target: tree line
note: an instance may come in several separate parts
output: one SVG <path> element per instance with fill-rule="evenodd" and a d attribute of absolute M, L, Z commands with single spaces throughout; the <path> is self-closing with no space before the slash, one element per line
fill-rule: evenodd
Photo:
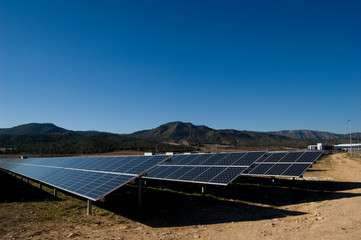
<path fill-rule="evenodd" d="M 38 134 L 16 135 L 0 135 L 0 154 L 80 154 L 103 153 L 125 150 L 147 151 L 154 152 L 156 151 L 161 152 L 171 151 L 176 152 L 192 151 L 196 149 L 190 146 L 178 145 L 173 145 L 162 143 L 157 141 L 133 138 L 107 133 L 85 136 L 76 136 L 69 134 Z"/>

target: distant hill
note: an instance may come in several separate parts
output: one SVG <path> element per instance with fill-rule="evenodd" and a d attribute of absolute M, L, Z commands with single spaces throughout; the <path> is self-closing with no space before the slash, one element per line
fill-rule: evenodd
<path fill-rule="evenodd" d="M 148 130 L 139 131 L 128 135 L 129 136 L 137 138 L 151 139 L 161 141 L 165 141 L 183 143 L 187 143 L 191 145 L 214 144 L 226 144 L 235 146 L 258 147 L 272 146 L 277 147 L 281 146 L 286 147 L 305 147 L 310 144 L 313 144 L 317 141 L 327 142 L 330 144 L 344 142 L 349 138 L 349 134 L 336 134 L 327 132 L 308 130 L 287 130 L 272 132 L 241 131 L 232 129 L 226 129 L 216 130 L 203 125 L 197 126 L 190 123 L 185 123 L 177 121 L 164 124 L 158 127 Z M 352 138 L 361 138 L 361 133 L 352 133 Z"/>
<path fill-rule="evenodd" d="M 289 138 L 302 140 L 309 139 L 326 140 L 345 139 L 349 138 L 349 134 L 337 134 L 328 132 L 309 130 L 281 130 L 283 131 L 269 132 L 269 133 L 282 136 L 289 137 Z M 355 138 L 359 138 L 361 137 L 361 133 L 352 133 L 352 137 Z"/>
<path fill-rule="evenodd" d="M 153 151 L 157 150 L 161 152 L 172 151 L 192 151 L 196 148 L 182 145 L 171 145 L 152 140 L 132 138 L 124 135 L 92 131 L 73 131 L 62 128 L 50 123 L 31 123 L 18 126 L 12 128 L 0 129 L 0 153 L 13 154 L 25 153 L 28 154 L 73 154 L 96 153 L 102 153 L 126 150 Z"/>
<path fill-rule="evenodd" d="M 276 135 L 278 135 L 283 136 L 295 139 L 309 139 L 328 140 L 337 139 L 341 137 L 341 135 L 327 132 L 316 131 L 308 130 L 281 130 L 283 131 L 269 132 Z"/>
<path fill-rule="evenodd" d="M 10 128 L 6 128 L 0 129 L 0 134 L 3 135 L 15 135 L 34 134 L 49 134 L 60 133 L 73 132 L 57 126 L 51 123 L 42 123 L 44 124 L 36 123 L 28 123 L 30 124 L 26 124 L 17 126 Z"/>
<path fill-rule="evenodd" d="M 40 134 L 66 134 L 76 136 L 81 135 L 85 136 L 87 135 L 91 135 L 100 133 L 101 132 L 93 131 L 78 131 L 68 130 L 57 126 L 51 123 L 28 123 L 30 124 L 26 124 L 17 126 L 10 128 L 4 128 L 0 129 L 0 135 L 19 135 Z"/>
<path fill-rule="evenodd" d="M 140 131 L 133 133 L 127 136 L 163 141 L 186 142 L 192 145 L 211 144 L 227 144 L 237 146 L 237 145 L 248 146 L 264 146 L 268 145 L 279 146 L 287 142 L 292 141 L 290 138 L 268 133 L 245 131 L 241 131 L 230 129 L 216 130 L 203 125 L 197 126 L 190 123 L 185 123 L 177 121 L 178 122 L 172 122 L 165 124 L 153 129 Z"/>

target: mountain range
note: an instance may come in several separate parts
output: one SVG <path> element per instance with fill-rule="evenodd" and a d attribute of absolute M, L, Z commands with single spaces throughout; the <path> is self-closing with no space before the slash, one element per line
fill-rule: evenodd
<path fill-rule="evenodd" d="M 308 130 L 285 130 L 273 132 L 242 131 L 231 129 L 226 129 L 216 130 L 203 125 L 197 126 L 190 123 L 186 123 L 177 121 L 179 122 L 171 122 L 149 130 L 142 130 L 128 135 L 131 137 L 173 142 L 186 143 L 193 145 L 209 143 L 220 144 L 227 144 L 237 146 L 245 146 L 264 147 L 265 145 L 270 146 L 287 146 L 306 145 L 318 142 L 326 142 L 334 143 L 340 141 L 345 141 L 350 138 L 348 134 L 338 134 L 327 132 Z M 352 138 L 361 138 L 361 133 L 353 133 Z"/>
<path fill-rule="evenodd" d="M 349 134 L 337 134 L 328 132 L 308 130 L 286 130 L 270 132 L 242 131 L 231 129 L 226 129 L 216 130 L 203 125 L 198 126 L 191 123 L 178 122 L 170 122 L 149 130 L 138 131 L 130 134 L 123 134 L 123 136 L 156 140 L 163 141 L 170 141 L 179 142 L 184 141 L 192 143 L 219 143 L 235 145 L 239 144 L 244 140 L 254 140 L 281 141 L 286 141 L 290 139 L 301 140 L 313 139 L 314 140 L 325 141 L 349 138 Z M 99 134 L 103 132 L 93 131 L 78 131 L 68 130 L 57 126 L 51 123 L 30 123 L 9 128 L 0 128 L 0 135 L 16 135 L 39 134 L 63 134 L 77 136 L 83 136 Z M 352 138 L 361 138 L 361 133 L 352 133 Z"/>

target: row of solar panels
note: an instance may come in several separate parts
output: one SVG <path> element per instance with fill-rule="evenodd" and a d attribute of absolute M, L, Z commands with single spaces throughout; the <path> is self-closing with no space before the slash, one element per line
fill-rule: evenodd
<path fill-rule="evenodd" d="M 300 151 L 298 152 L 253 152 L 227 153 L 176 155 L 168 156 L 164 155 L 148 156 L 102 157 L 45 158 L 13 159 L 0 159 L 0 168 L 13 172 L 18 174 L 95 201 L 140 176 L 147 174 L 146 178 L 162 180 L 221 185 L 227 185 L 241 175 L 299 177 L 323 154 L 318 151 Z"/>
<path fill-rule="evenodd" d="M 147 174 L 147 178 L 152 179 L 198 183 L 220 185 L 227 185 L 240 175 L 282 177 L 300 177 L 323 153 L 319 151 L 300 151 L 296 152 L 253 152 L 231 153 L 208 154 L 174 155 L 171 162 L 164 163 L 151 170 Z"/>
<path fill-rule="evenodd" d="M 0 167 L 11 172 L 27 177 L 80 196 L 94 201 L 98 200 L 113 191 L 138 177 L 150 169 L 169 158 L 169 156 L 164 156 L 159 155 L 155 156 L 140 156 L 118 157 L 89 157 L 67 158 L 40 158 L 18 159 L 0 159 Z"/>

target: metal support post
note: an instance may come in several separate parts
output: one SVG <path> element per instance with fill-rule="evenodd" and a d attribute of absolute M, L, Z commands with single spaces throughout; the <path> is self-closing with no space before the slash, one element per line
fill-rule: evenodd
<path fill-rule="evenodd" d="M 39 185 L 39 189 L 43 190 L 42 189 L 42 183 L 40 181 Z"/>
<path fill-rule="evenodd" d="M 201 190 L 202 192 L 202 197 L 205 197 L 205 186 L 202 186 Z"/>
<path fill-rule="evenodd" d="M 29 183 L 29 178 L 27 178 L 27 183 Z"/>
<path fill-rule="evenodd" d="M 92 215 L 92 204 L 91 200 L 88 199 L 87 202 L 87 215 Z"/>
<path fill-rule="evenodd" d="M 236 181 L 233 186 L 234 190 L 233 188 L 234 192 L 234 193 L 235 198 L 238 194 L 238 189 Z"/>
<path fill-rule="evenodd" d="M 142 177 L 141 175 L 138 179 L 138 208 L 141 209 L 142 207 Z"/>
<path fill-rule="evenodd" d="M 54 188 L 54 192 L 53 193 L 54 197 L 57 197 L 57 188 Z"/>

